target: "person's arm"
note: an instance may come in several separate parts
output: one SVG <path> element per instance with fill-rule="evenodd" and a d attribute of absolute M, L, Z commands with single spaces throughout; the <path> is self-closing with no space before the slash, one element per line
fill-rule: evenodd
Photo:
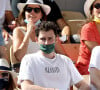
<path fill-rule="evenodd" d="M 96 69 L 98 68 L 91 67 L 90 70 L 90 76 L 91 84 L 93 84 L 95 86 L 97 90 L 100 90 L 100 82 L 99 84 L 100 80 L 100 70 Z"/>
<path fill-rule="evenodd" d="M 50 12 L 48 16 L 47 14 L 47 20 L 56 22 L 62 31 L 61 35 L 67 35 L 68 36 L 67 40 L 69 40 L 67 42 L 71 40 L 69 39 L 70 33 L 70 29 L 67 23 L 64 19 L 62 15 L 61 11 L 59 7 L 55 1 L 47 0 L 43 0 L 43 2 L 51 7 L 51 12 Z"/>
<path fill-rule="evenodd" d="M 27 36 L 27 40 L 23 41 L 24 37 L 24 35 L 20 29 L 19 28 L 15 28 L 13 34 L 13 51 L 15 56 L 18 61 L 21 61 L 22 58 L 25 54 L 27 50 L 28 43 L 28 39 L 29 39 Z"/>
<path fill-rule="evenodd" d="M 67 23 L 65 22 L 64 18 L 61 18 L 56 21 L 62 31 L 61 33 L 62 37 L 63 35 L 67 35 L 67 39 L 69 43 L 70 41 L 70 36 L 71 32 L 69 27 Z"/>
<path fill-rule="evenodd" d="M 78 83 L 74 85 L 80 90 L 90 90 L 90 86 L 83 80 L 82 80 Z"/>
<path fill-rule="evenodd" d="M 91 21 L 91 23 L 88 23 L 83 26 L 82 27 L 81 31 L 80 35 L 81 33 L 80 39 L 87 47 L 90 51 L 91 52 L 94 47 L 98 45 L 98 39 L 97 41 L 96 36 L 98 32 L 96 32 L 95 28 L 94 30 L 94 25 Z"/>
<path fill-rule="evenodd" d="M 28 30 L 27 31 L 25 35 L 23 33 L 20 29 L 19 31 L 19 28 L 16 28 L 13 33 L 13 51 L 15 56 L 17 60 L 21 61 L 22 57 L 26 54 L 29 42 L 30 35 L 33 31 L 34 29 L 35 31 L 35 25 L 33 25 L 33 22 L 29 22 L 27 25 L 27 28 L 23 28 Z"/>
<path fill-rule="evenodd" d="M 90 76 L 90 80 L 91 84 L 97 88 L 97 90 L 100 90 L 100 83 L 99 85 L 100 79 L 100 46 L 95 46 L 97 47 L 93 48 L 90 61 L 89 68 Z"/>
<path fill-rule="evenodd" d="M 92 51 L 93 48 L 99 44 L 97 42 L 89 41 L 84 41 L 84 42 L 89 50 Z"/>
<path fill-rule="evenodd" d="M 60 89 L 52 88 L 45 88 L 37 85 L 33 85 L 33 83 L 32 82 L 28 80 L 23 80 L 25 81 L 22 81 L 21 85 L 21 89 L 24 90 L 58 90 Z"/>

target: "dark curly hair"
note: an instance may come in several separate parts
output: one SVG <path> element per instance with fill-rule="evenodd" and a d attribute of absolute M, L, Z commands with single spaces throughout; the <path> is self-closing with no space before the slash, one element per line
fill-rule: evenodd
<path fill-rule="evenodd" d="M 55 36 L 57 36 L 58 35 L 57 30 L 58 32 L 59 28 L 56 24 L 56 23 L 49 21 L 42 21 L 37 27 L 35 31 L 35 34 L 37 38 L 39 35 L 40 30 L 41 31 L 45 31 L 46 32 L 52 29 L 54 32 Z"/>

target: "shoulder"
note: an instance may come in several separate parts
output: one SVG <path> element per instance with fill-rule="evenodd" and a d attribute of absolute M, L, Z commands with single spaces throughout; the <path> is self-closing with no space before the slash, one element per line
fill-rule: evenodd
<path fill-rule="evenodd" d="M 37 60 L 41 60 L 37 58 L 39 58 L 39 54 L 38 57 L 36 53 L 31 53 L 33 54 L 26 54 L 23 58 L 21 62 L 21 63 L 23 66 L 28 65 L 28 66 L 33 65 L 34 65 L 39 61 Z"/>
<path fill-rule="evenodd" d="M 23 27 L 17 27 L 13 30 L 13 34 L 19 34 L 17 35 L 23 34 L 23 30 L 25 33 L 25 28 Z"/>
<path fill-rule="evenodd" d="M 23 57 L 26 58 L 33 58 L 37 56 L 37 53 L 30 53 L 28 54 L 27 54 Z"/>
<path fill-rule="evenodd" d="M 99 61 L 100 57 L 100 46 L 95 46 L 97 47 L 93 48 L 90 61 L 90 65 L 88 66 L 92 67 L 96 67 L 100 69 L 100 64 L 99 66 L 100 62 L 100 59 Z"/>
<path fill-rule="evenodd" d="M 96 59 L 95 60 L 100 58 L 100 46 L 97 46 L 93 48 L 91 56 L 91 60 L 94 59 L 92 60 Z"/>
<path fill-rule="evenodd" d="M 95 25 L 95 23 L 93 22 L 88 22 L 90 23 L 86 23 L 82 28 L 83 29 L 89 28 L 93 28 Z"/>
<path fill-rule="evenodd" d="M 28 60 L 28 61 L 37 57 L 38 57 L 38 54 L 36 53 L 29 53 L 31 54 L 27 54 L 22 58 L 27 60 Z M 22 61 L 23 61 L 23 60 L 22 59 Z"/>
<path fill-rule="evenodd" d="M 58 58 L 63 61 L 67 63 L 73 63 L 71 59 L 70 58 L 66 56 L 61 54 L 57 54 L 57 58 Z"/>
<path fill-rule="evenodd" d="M 92 52 L 100 52 L 100 46 L 95 46 L 97 47 L 94 47 Z"/>
<path fill-rule="evenodd" d="M 32 59 L 34 59 L 33 56 L 35 54 L 27 54 L 22 58 L 22 62 L 21 62 L 23 65 L 27 63 L 27 64 L 31 63 Z"/>
<path fill-rule="evenodd" d="M 81 34 L 86 34 L 86 33 L 90 34 L 94 32 L 95 28 L 95 23 L 93 22 L 91 22 L 86 24 L 82 27 Z"/>

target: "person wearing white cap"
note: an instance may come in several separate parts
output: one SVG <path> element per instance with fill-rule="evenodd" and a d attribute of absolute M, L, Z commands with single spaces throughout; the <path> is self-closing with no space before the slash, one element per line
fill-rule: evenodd
<path fill-rule="evenodd" d="M 16 87 L 17 87 L 15 81 L 17 77 L 17 74 L 9 69 L 11 68 L 10 67 L 7 61 L 8 60 L 6 60 L 2 58 L 0 58 L 0 90 L 14 90 L 16 88 L 16 90 L 18 90 Z"/>
<path fill-rule="evenodd" d="M 81 41 L 79 55 L 76 65 L 77 68 L 82 75 L 84 75 L 89 74 L 88 70 L 90 59 L 92 49 L 96 46 L 100 45 L 100 0 L 86 0 L 84 7 L 85 13 L 88 18 L 90 18 L 90 22 L 88 22 L 82 27 L 81 31 L 81 35 L 80 39 Z"/>

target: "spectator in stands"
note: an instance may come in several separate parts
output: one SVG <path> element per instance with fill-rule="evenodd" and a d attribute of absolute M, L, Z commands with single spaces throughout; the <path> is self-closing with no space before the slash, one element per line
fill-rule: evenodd
<path fill-rule="evenodd" d="M 60 54 L 56 54 L 54 50 L 55 46 L 55 43 L 57 34 L 57 30 L 58 28 L 56 24 L 52 22 L 48 21 L 45 21 L 38 25 L 38 26 L 35 31 L 36 39 L 36 40 L 39 45 L 40 50 L 37 52 L 33 54 L 29 54 L 25 56 L 22 60 L 20 70 L 18 81 L 21 85 L 21 89 L 24 90 L 58 90 L 69 90 L 72 85 L 75 84 L 76 87 L 82 90 L 89 90 L 89 86 L 85 83 L 82 77 L 79 73 L 75 67 L 73 63 L 69 58 L 65 56 Z M 26 66 L 27 64 L 27 68 Z"/>
<path fill-rule="evenodd" d="M 11 10 L 10 4 L 10 0 L 0 0 L 0 58 L 4 58 L 8 60 L 8 59 L 4 45 L 5 45 L 4 40 L 6 40 L 7 41 L 9 36 L 10 36 L 12 35 L 8 34 L 7 29 L 8 31 L 8 27 L 11 28 L 11 25 L 7 25 L 10 23 L 11 23 L 11 22 L 14 18 L 14 17 Z M 4 38 L 4 39 L 3 40 L 3 38 Z"/>
<path fill-rule="evenodd" d="M 11 24 L 14 19 L 14 16 L 13 16 L 10 4 L 10 0 L 5 1 L 7 0 L 0 0 L 0 12 L 1 10 L 0 15 L 0 28 L 1 28 L 3 32 L 3 36 L 5 39 L 6 40 L 7 40 L 9 35 L 6 30 L 6 28 L 9 32 L 9 29 L 7 28 L 11 28 L 9 24 Z"/>
<path fill-rule="evenodd" d="M 47 21 L 54 21 L 56 24 L 57 22 L 57 24 L 61 30 L 62 30 L 61 35 L 67 35 L 67 40 L 69 40 L 70 35 L 70 31 L 69 27 L 67 23 L 64 19 L 62 15 L 59 7 L 54 0 L 43 0 L 44 4 L 46 4 L 50 6 L 51 7 L 51 11 L 47 16 Z"/>
<path fill-rule="evenodd" d="M 57 24 L 59 27 L 60 28 L 58 32 L 60 34 L 61 32 L 61 35 L 65 36 L 66 35 L 67 35 L 66 39 L 63 41 L 62 39 L 63 44 L 65 42 L 70 42 L 70 31 L 69 27 L 67 23 L 64 19 L 61 13 L 60 9 L 54 0 L 43 0 L 44 4 L 46 4 L 50 6 L 51 7 L 51 11 L 47 16 L 47 21 L 54 21 L 56 24 L 57 22 Z M 15 17 L 18 17 L 18 12 L 17 5 L 15 5 L 19 2 L 23 2 L 20 0 L 15 0 L 17 1 L 13 0 L 12 1 L 12 8 L 13 12 L 15 15 Z M 16 12 L 16 10 L 17 10 L 17 11 Z M 62 29 L 62 32 L 61 31 Z"/>
<path fill-rule="evenodd" d="M 90 74 L 91 90 L 100 90 L 100 46 L 96 46 L 92 51 L 90 62 L 89 68 Z"/>
<path fill-rule="evenodd" d="M 19 22 L 18 20 L 19 23 L 17 23 L 21 26 L 15 28 L 14 32 L 13 33 L 13 40 L 14 38 L 13 45 L 13 51 L 15 56 L 18 61 L 21 61 L 22 57 L 27 53 L 32 53 L 36 52 L 39 48 L 39 47 L 35 41 L 35 33 L 34 31 L 36 27 L 36 24 L 40 23 L 41 21 L 45 21 L 46 19 L 46 15 L 48 15 L 50 11 L 51 10 L 49 6 L 42 3 L 44 2 L 40 1 L 36 2 L 33 0 L 29 0 L 25 3 L 20 3 L 18 4 L 19 10 L 21 10 L 22 11 L 19 17 L 18 18 Z M 58 50 L 57 48 L 61 48 L 62 49 L 62 47 L 60 47 L 59 43 L 57 43 L 56 46 L 56 53 L 57 51 L 58 53 L 57 49 Z"/>
<path fill-rule="evenodd" d="M 13 89 L 19 90 L 15 87 L 17 87 L 15 81 L 17 77 L 16 78 L 16 73 L 10 70 L 9 64 L 8 64 L 7 60 L 1 58 L 0 61 L 0 90 L 15 90 Z"/>
<path fill-rule="evenodd" d="M 18 22 L 19 26 L 14 29 L 13 36 L 14 41 L 13 42 L 13 51 L 15 56 L 18 61 L 21 61 L 22 57 L 26 54 L 28 53 L 32 53 L 36 52 L 39 48 L 39 47 L 35 41 L 35 31 L 36 25 L 42 21 L 45 21 L 46 20 L 46 16 L 50 11 L 50 7 L 47 5 L 43 4 L 43 2 L 41 0 L 37 2 L 34 1 L 36 0 L 29 0 L 25 3 L 20 3 L 19 2 L 18 7 L 21 13 L 20 14 L 18 18 Z"/>
<path fill-rule="evenodd" d="M 91 54 L 91 52 L 94 47 L 100 45 L 100 33 L 99 35 L 100 31 L 100 0 L 86 0 L 84 7 L 85 12 L 86 16 L 91 17 L 90 22 L 86 23 L 82 28 L 81 33 L 81 37 L 80 39 L 81 41 L 79 55 L 76 65 L 77 68 L 82 75 L 89 74 L 88 70 Z"/>

